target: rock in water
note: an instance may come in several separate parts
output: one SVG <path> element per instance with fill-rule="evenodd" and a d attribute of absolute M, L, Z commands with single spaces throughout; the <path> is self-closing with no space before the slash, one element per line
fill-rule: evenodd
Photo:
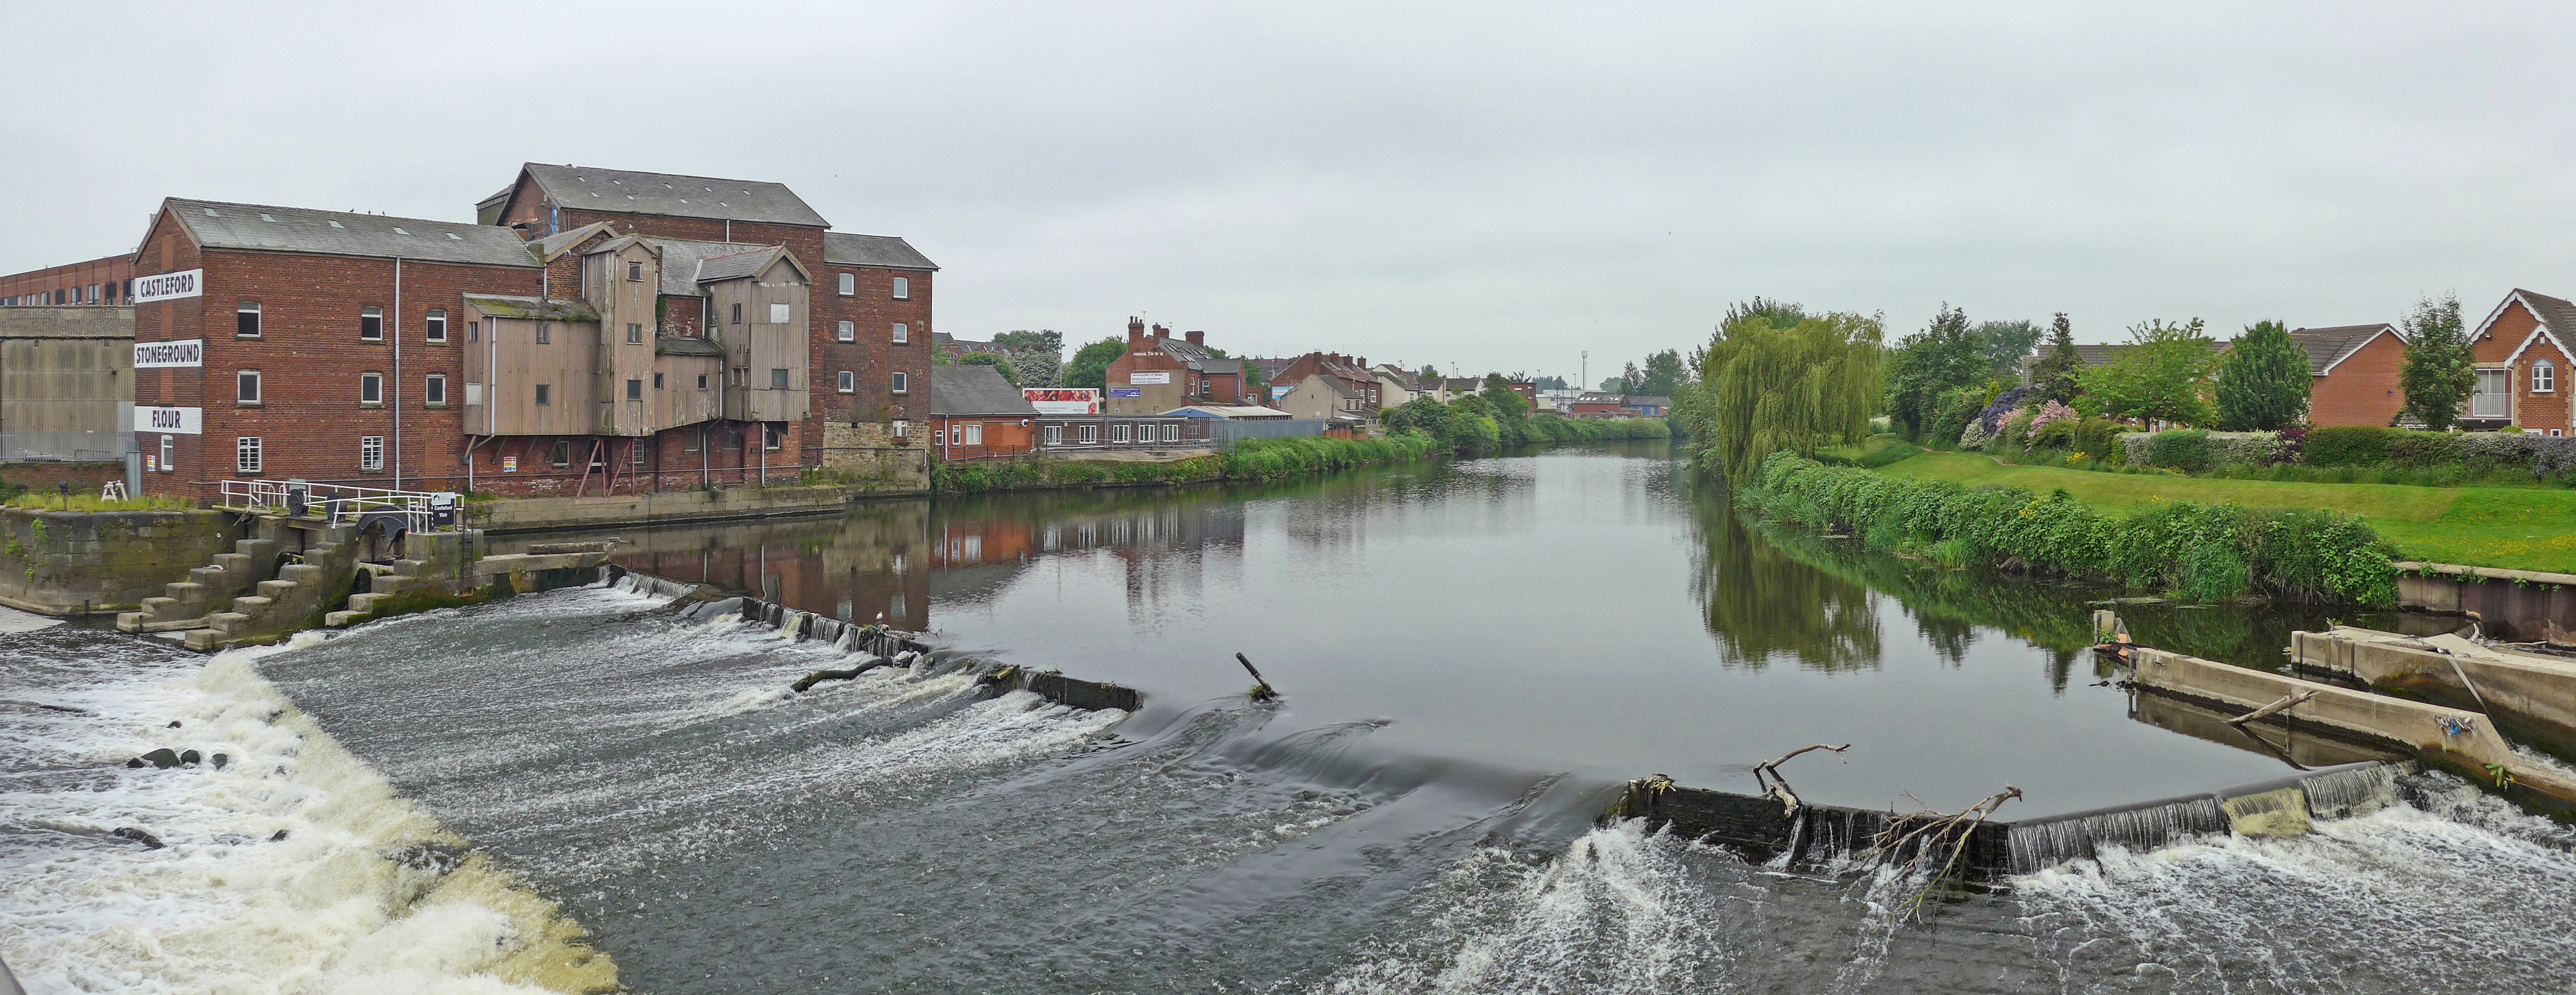
<path fill-rule="evenodd" d="M 178 720 L 172 720 L 165 728 L 182 728 L 182 722 Z"/>
<path fill-rule="evenodd" d="M 159 748 L 128 761 L 127 766 L 131 768 L 138 768 L 148 764 L 154 767 L 165 769 L 179 765 L 182 761 L 179 754 L 169 748 Z"/>
<path fill-rule="evenodd" d="M 199 751 L 191 749 L 179 754 L 179 763 L 191 765 L 201 763 L 203 758 Z"/>
<path fill-rule="evenodd" d="M 112 835 L 142 843 L 148 849 L 161 849 L 166 845 L 156 836 L 145 830 L 133 827 L 123 827 L 113 831 Z"/>
<path fill-rule="evenodd" d="M 213 767 L 218 770 L 224 769 L 228 764 L 230 759 L 227 754 L 221 753 L 216 753 L 211 756 L 210 760 Z"/>

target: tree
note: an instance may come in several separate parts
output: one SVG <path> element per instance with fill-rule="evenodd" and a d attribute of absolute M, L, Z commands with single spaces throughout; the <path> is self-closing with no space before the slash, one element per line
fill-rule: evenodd
<path fill-rule="evenodd" d="M 1886 400 L 1891 420 L 1908 439 L 1920 441 L 1925 425 L 1934 413 L 1941 395 L 1952 389 L 1984 383 L 1991 378 L 1991 360 L 1982 338 L 1971 328 L 1963 312 L 1944 304 L 1924 330 L 1899 340 L 1893 355 L 1888 357 L 1885 370 Z M 1709 382 L 1703 369 L 1703 384 Z"/>
<path fill-rule="evenodd" d="M 2103 365 L 2087 369 L 2078 374 L 2082 392 L 2075 407 L 2086 414 L 2125 419 L 2154 419 L 2189 425 L 2206 425 L 2213 417 L 2205 392 L 2217 359 L 2200 318 L 2171 326 L 2159 319 L 2131 327 L 2132 344 Z"/>
<path fill-rule="evenodd" d="M 959 361 L 962 366 L 994 366 L 1005 381 L 1015 387 L 1020 386 L 1019 373 L 1009 358 L 992 352 L 977 351 L 964 354 Z"/>
<path fill-rule="evenodd" d="M 2297 423 L 2305 416 L 2313 380 L 2306 351 L 2290 335 L 2282 323 L 2268 320 L 2249 326 L 2217 368 L 2215 392 L 2220 426 L 2229 431 L 2275 430 Z"/>
<path fill-rule="evenodd" d="M 1424 364 L 1417 372 L 1417 376 L 1424 378 L 1440 378 L 1441 375 L 1435 365 L 1429 364 Z"/>
<path fill-rule="evenodd" d="M 2070 321 L 2065 313 L 2059 312 L 2053 317 L 2048 351 L 2034 363 L 2031 371 L 2030 386 L 2037 387 L 2045 399 L 2072 406 L 2080 386 L 2076 375 L 2084 366 L 2072 338 Z"/>
<path fill-rule="evenodd" d="M 2420 299 L 2413 313 L 2403 322 L 2407 339 L 2400 372 L 2400 387 L 2406 401 L 2400 417 L 2409 416 L 2436 431 L 2450 429 L 2464 403 L 2476 389 L 2477 375 L 2473 345 L 2466 336 L 2455 294 L 2446 293 L 2440 300 Z"/>
<path fill-rule="evenodd" d="M 1823 443 L 1866 436 L 1873 409 L 1881 394 L 1883 326 L 1877 318 L 1841 313 L 1807 317 L 1795 308 L 1734 309 L 1691 360 L 1698 378 L 1696 387 L 1680 391 L 1679 407 L 1692 439 L 1687 448 L 1694 468 L 1722 473 L 1737 483 L 1745 483 L 1772 452 L 1787 450 L 1810 456 Z"/>
<path fill-rule="evenodd" d="M 1675 393 L 1679 384 L 1689 376 L 1679 350 L 1665 350 L 1648 356 L 1642 372 L 1633 364 L 1628 365 L 1629 375 L 1623 378 L 1626 389 L 1621 393 L 1668 397 Z"/>
<path fill-rule="evenodd" d="M 1122 337 L 1112 336 L 1083 346 L 1065 366 L 1063 381 L 1065 387 L 1104 389 L 1107 368 L 1127 352 L 1126 343 Z"/>
<path fill-rule="evenodd" d="M 1540 376 L 1534 380 L 1535 387 L 1540 390 L 1563 390 L 1568 386 L 1567 381 L 1562 376 Z"/>
<path fill-rule="evenodd" d="M 2021 364 L 2030 354 L 2043 333 L 2037 325 L 2026 320 L 1981 322 L 1973 330 L 1983 342 L 1995 376 L 2010 383 L 2018 383 L 2022 375 Z"/>
<path fill-rule="evenodd" d="M 1609 377 L 1601 382 L 1598 389 L 1601 393 L 1622 394 L 1626 393 L 1626 379 L 1619 377 Z"/>

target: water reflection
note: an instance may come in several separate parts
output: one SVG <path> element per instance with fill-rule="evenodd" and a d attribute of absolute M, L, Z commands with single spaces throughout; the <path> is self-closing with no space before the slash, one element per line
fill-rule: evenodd
<path fill-rule="evenodd" d="M 1696 488 L 1691 583 L 1724 666 L 1761 670 L 1776 656 L 1790 657 L 1806 669 L 1833 671 L 1879 667 L 1882 655 L 1881 624 L 1873 596 L 1865 585 L 1792 555 L 1780 544 L 1757 534 L 1735 513 L 1726 489 L 1715 485 Z"/>

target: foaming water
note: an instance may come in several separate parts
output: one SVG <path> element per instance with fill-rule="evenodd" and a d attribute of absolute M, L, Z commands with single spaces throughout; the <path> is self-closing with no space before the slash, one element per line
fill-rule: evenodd
<path fill-rule="evenodd" d="M 574 992 L 615 983 L 615 966 L 582 945 L 582 932 L 414 806 L 279 695 L 254 669 L 259 658 L 319 644 L 311 634 L 283 647 L 198 657 L 150 642 L 85 629 L 0 636 L 0 698 L 11 699 L 0 745 L 0 952 L 30 990 L 198 993 L 413 992 L 439 993 Z M 197 750 L 209 762 L 167 769 L 124 767 L 126 759 L 160 747 Z M 150 835 L 158 849 L 116 831 Z"/>

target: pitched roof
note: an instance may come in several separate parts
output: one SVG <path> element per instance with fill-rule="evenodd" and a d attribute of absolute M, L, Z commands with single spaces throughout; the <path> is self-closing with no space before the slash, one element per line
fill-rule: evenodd
<path fill-rule="evenodd" d="M 1020 390 L 1011 386 L 994 366 L 932 365 L 930 411 L 934 415 L 987 415 L 1036 416 L 1036 410 Z"/>
<path fill-rule="evenodd" d="M 827 232 L 824 236 L 825 262 L 882 268 L 937 270 L 938 266 L 900 237 Z"/>
<path fill-rule="evenodd" d="M 557 206 L 598 211 L 826 227 L 830 224 L 783 184 L 575 166 L 528 163 L 522 169 Z"/>
<path fill-rule="evenodd" d="M 177 222 L 205 248 L 305 253 L 533 268 L 540 265 L 514 231 L 468 223 L 286 207 L 169 198 L 164 200 L 162 216 Z"/>
<path fill-rule="evenodd" d="M 766 272 L 775 261 L 783 258 L 802 273 L 802 268 L 784 246 L 769 246 L 760 248 L 707 257 L 699 263 L 695 277 L 697 283 L 702 284 L 756 277 Z"/>
<path fill-rule="evenodd" d="M 2391 323 L 2292 329 L 2289 336 L 2305 350 L 2313 375 L 2323 375 L 2336 364 L 2382 334 L 2396 335 L 2402 343 L 2403 337 Z"/>
<path fill-rule="evenodd" d="M 498 295 L 464 294 L 461 298 L 486 316 L 553 321 L 599 321 L 599 315 L 583 300 Z"/>
<path fill-rule="evenodd" d="M 646 238 L 647 242 L 660 250 L 661 263 L 659 293 L 669 295 L 695 296 L 703 293 L 698 283 L 702 266 L 707 260 L 760 250 L 768 247 L 754 244 L 653 238 Z"/>
<path fill-rule="evenodd" d="M 1244 361 L 1237 359 L 1204 358 L 1192 361 L 1189 365 L 1204 374 L 1241 374 Z"/>
<path fill-rule="evenodd" d="M 1380 364 L 1369 371 L 1378 377 L 1391 381 L 1406 391 L 1415 391 L 1421 389 L 1416 386 L 1416 375 L 1389 364 Z"/>
<path fill-rule="evenodd" d="M 721 345 L 703 338 L 657 334 L 655 342 L 657 355 L 723 356 L 726 352 Z"/>
<path fill-rule="evenodd" d="M 1671 407 L 1671 398 L 1667 396 L 1641 395 L 1624 395 L 1622 399 L 1623 406 L 1632 407 Z"/>
<path fill-rule="evenodd" d="M 2473 337 L 2484 334 L 2506 307 L 2519 300 L 2538 319 L 2538 326 L 2520 343 L 2506 360 L 2508 364 L 2516 362 L 2532 343 L 2546 338 L 2564 354 L 2569 351 L 2562 336 L 2576 333 L 2576 305 L 2564 300 L 2517 288 L 2508 297 L 2505 303 L 2480 324 Z"/>

